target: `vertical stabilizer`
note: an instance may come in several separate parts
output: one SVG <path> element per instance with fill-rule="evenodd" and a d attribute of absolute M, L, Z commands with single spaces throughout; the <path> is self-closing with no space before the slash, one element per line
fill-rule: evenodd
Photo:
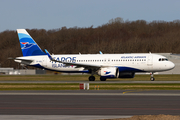
<path fill-rule="evenodd" d="M 37 44 L 33 39 L 28 33 L 25 29 L 17 29 L 17 31 L 19 39 L 22 52 L 23 56 L 31 56 L 42 55 L 46 55 Z"/>

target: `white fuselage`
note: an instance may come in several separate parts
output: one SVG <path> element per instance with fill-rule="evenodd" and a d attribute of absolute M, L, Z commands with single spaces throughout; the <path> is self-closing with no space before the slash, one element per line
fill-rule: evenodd
<path fill-rule="evenodd" d="M 52 55 L 52 56 L 55 60 L 68 62 L 71 63 L 78 63 L 88 65 L 95 65 L 103 67 L 115 67 L 128 68 L 128 70 L 132 70 L 132 72 L 155 72 L 166 71 L 174 68 L 176 66 L 170 61 L 169 61 L 163 56 L 155 54 L 145 54 L 141 53 L 143 54 L 81 54 L 83 55 L 79 54 L 59 55 Z M 24 63 L 20 60 L 15 60 L 16 62 L 20 62 L 20 63 L 42 68 L 50 70 L 65 72 L 87 72 L 88 74 L 88 70 L 84 67 L 77 67 L 72 65 L 68 66 L 62 63 L 50 61 L 50 60 L 47 55 L 43 55 L 39 56 L 32 56 L 22 57 L 18 57 L 18 59 L 30 60 L 34 61 L 29 64 L 25 62 L 26 63 Z M 123 71 L 125 69 L 122 69 L 122 73 Z"/>

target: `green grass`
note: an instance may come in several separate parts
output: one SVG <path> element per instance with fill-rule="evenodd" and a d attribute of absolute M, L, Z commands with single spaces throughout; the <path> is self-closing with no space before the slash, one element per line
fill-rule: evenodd
<path fill-rule="evenodd" d="M 99 86 L 99 89 L 104 90 L 133 90 L 131 89 L 136 90 L 180 90 L 180 83 L 173 84 L 165 83 L 164 84 L 160 83 L 161 84 L 155 83 L 118 83 L 114 84 L 113 82 L 113 84 L 109 83 L 106 84 L 104 83 L 100 84 L 92 84 L 90 85 Z"/>
<path fill-rule="evenodd" d="M 90 83 L 90 90 L 94 90 L 99 88 L 101 90 L 180 90 L 180 83 L 173 84 L 163 83 L 165 84 L 151 83 L 131 83 L 96 83 Z M 79 83 L 0 83 L 0 90 L 79 90 Z"/>
<path fill-rule="evenodd" d="M 11 80 L 20 81 L 24 80 L 31 81 L 82 81 L 80 80 L 84 81 L 88 81 L 88 77 L 91 75 L 0 75 L 0 81 L 5 80 Z M 180 75 L 154 75 L 156 81 L 180 81 Z M 117 81 L 149 81 L 150 79 L 150 75 L 137 75 L 133 78 L 129 79 L 119 79 L 121 78 L 115 79 L 107 79 L 107 81 L 112 81 L 110 80 Z M 96 77 L 96 81 L 100 81 L 99 76 L 94 76 Z"/>
<path fill-rule="evenodd" d="M 77 83 L 67 83 L 69 84 L 63 83 L 0 83 L 0 90 L 77 90 L 79 88 L 79 84 Z"/>
<path fill-rule="evenodd" d="M 90 90 L 95 90 L 95 89 L 99 88 L 101 90 L 180 90 L 180 83 L 173 84 L 173 83 L 126 83 L 105 83 L 103 80 L 102 83 L 90 83 Z M 79 90 L 79 83 L 0 83 L 0 90 Z M 0 75 L 0 81 L 26 81 L 87 81 L 88 83 L 88 79 L 89 75 Z M 136 75 L 135 78 L 131 79 L 107 79 L 107 81 L 150 81 L 150 75 Z M 180 79 L 180 75 L 155 75 L 156 81 L 179 81 Z M 96 77 L 96 81 L 99 81 L 99 76 L 94 76 Z"/>

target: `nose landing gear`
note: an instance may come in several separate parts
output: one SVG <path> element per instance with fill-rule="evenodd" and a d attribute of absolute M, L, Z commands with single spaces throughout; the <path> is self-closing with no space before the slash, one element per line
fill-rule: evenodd
<path fill-rule="evenodd" d="M 154 72 L 153 74 L 153 72 L 149 74 L 151 75 L 151 76 L 150 80 L 153 81 L 156 79 L 153 77 Z"/>

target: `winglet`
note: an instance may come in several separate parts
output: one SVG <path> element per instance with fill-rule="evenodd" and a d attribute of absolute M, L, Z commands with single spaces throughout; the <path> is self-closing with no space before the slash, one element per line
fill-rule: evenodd
<path fill-rule="evenodd" d="M 45 49 L 45 51 L 51 61 L 55 60 L 54 59 L 54 57 L 53 59 L 49 52 Z"/>
<path fill-rule="evenodd" d="M 100 54 L 104 54 L 100 51 L 99 52 Z"/>

